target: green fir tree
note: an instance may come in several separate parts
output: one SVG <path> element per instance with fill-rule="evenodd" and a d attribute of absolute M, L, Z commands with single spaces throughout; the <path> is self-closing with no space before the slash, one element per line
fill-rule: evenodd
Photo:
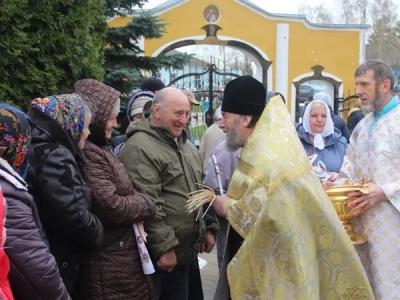
<path fill-rule="evenodd" d="M 120 91 L 124 95 L 129 95 L 133 90 L 138 88 L 144 79 L 140 70 L 146 70 L 153 74 L 158 70 L 164 67 L 167 68 L 181 69 L 186 62 L 188 62 L 190 55 L 186 54 L 153 57 L 143 56 L 143 52 L 138 45 L 139 38 L 153 39 L 162 37 L 166 32 L 167 24 L 149 12 L 143 12 L 139 14 L 135 11 L 135 16 L 130 23 L 123 27 L 114 28 L 110 28 L 107 35 L 107 46 L 105 50 L 105 77 L 104 82 Z M 140 8 L 148 1 L 142 0 L 107 0 L 107 10 L 104 16 L 109 17 L 117 15 L 128 15 L 134 12 L 133 8 Z"/>
<path fill-rule="evenodd" d="M 24 109 L 28 108 L 31 99 L 48 95 L 71 92 L 74 82 L 82 78 L 93 78 L 102 80 L 104 76 L 103 64 L 104 60 L 104 49 L 107 26 L 104 16 L 106 9 L 104 0 L 2 0 L 0 7 L 0 73 L 1 77 L 0 86 L 0 98 L 2 102 L 9 102 Z"/>

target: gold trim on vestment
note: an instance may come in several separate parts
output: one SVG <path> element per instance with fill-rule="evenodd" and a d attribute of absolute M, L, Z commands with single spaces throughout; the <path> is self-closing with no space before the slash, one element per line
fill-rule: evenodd
<path fill-rule="evenodd" d="M 259 184 L 263 186 L 267 189 L 268 193 L 270 194 L 278 190 L 285 184 L 303 175 L 311 170 L 311 166 L 309 161 L 303 162 L 303 163 L 281 173 L 274 177 L 271 182 L 269 178 L 260 170 L 256 167 L 242 160 L 240 160 L 238 165 L 238 169 L 252 178 Z"/>

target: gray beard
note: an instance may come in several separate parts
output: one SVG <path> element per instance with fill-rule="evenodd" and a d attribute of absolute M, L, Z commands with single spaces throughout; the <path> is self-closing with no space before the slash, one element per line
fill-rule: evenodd
<path fill-rule="evenodd" d="M 375 109 L 373 104 L 369 104 L 367 105 L 363 105 L 361 106 L 361 110 L 365 113 L 375 112 L 374 111 Z"/>
<path fill-rule="evenodd" d="M 375 100 L 371 103 L 367 105 L 363 105 L 361 106 L 361 110 L 366 113 L 375 112 L 378 107 L 380 107 L 383 101 L 383 95 L 377 92 L 376 95 Z"/>
<path fill-rule="evenodd" d="M 232 132 L 226 134 L 226 144 L 225 146 L 227 151 L 230 152 L 234 152 L 240 148 L 242 146 L 240 142 L 241 140 L 241 134 L 239 130 L 238 131 L 239 122 L 235 122 L 237 121 L 235 120 Z"/>
<path fill-rule="evenodd" d="M 239 142 L 237 141 L 237 137 L 234 137 L 230 139 L 230 137 L 228 134 L 226 137 L 226 144 L 225 146 L 227 151 L 230 152 L 234 152 L 240 148 L 241 146 Z"/>

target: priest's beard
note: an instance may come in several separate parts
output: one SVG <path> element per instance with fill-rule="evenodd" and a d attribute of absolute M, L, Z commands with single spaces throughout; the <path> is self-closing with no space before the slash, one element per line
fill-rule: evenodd
<path fill-rule="evenodd" d="M 376 87 L 375 92 L 375 100 L 373 100 L 370 104 L 364 105 L 361 106 L 361 110 L 366 113 L 375 112 L 376 112 L 377 108 L 380 107 L 383 101 L 383 97 L 382 93 L 378 90 L 378 87 Z"/>
<path fill-rule="evenodd" d="M 226 133 L 226 147 L 227 151 L 231 152 L 235 152 L 237 150 L 242 146 L 241 143 L 241 133 L 239 129 L 240 123 L 240 116 L 235 116 L 234 120 L 233 121 L 233 125 L 231 129 Z"/>

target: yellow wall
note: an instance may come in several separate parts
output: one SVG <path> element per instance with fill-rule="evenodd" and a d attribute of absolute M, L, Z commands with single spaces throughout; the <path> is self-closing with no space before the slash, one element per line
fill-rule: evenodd
<path fill-rule="evenodd" d="M 325 68 L 324 72 L 337 76 L 343 81 L 344 97 L 348 96 L 348 91 L 354 92 L 354 82 L 353 75 L 359 61 L 360 34 L 358 30 L 344 30 L 309 29 L 302 21 L 280 20 L 270 20 L 232 0 L 220 0 L 212 2 L 201 0 L 191 0 L 159 16 L 168 24 L 166 28 L 167 32 L 161 39 L 145 40 L 145 54 L 150 56 L 164 45 L 175 40 L 193 36 L 203 36 L 206 32 L 200 28 L 207 24 L 203 16 L 203 11 L 207 6 L 215 3 L 222 15 L 216 24 L 222 28 L 217 34 L 221 36 L 227 36 L 245 41 L 258 47 L 267 55 L 270 61 L 276 61 L 276 24 L 285 23 L 290 25 L 289 40 L 289 88 L 287 92 L 289 109 L 291 105 L 291 83 L 293 79 L 302 74 L 312 72 L 311 67 L 321 65 Z M 109 22 L 109 27 L 116 27 L 124 25 L 129 22 L 131 18 L 123 18 L 119 17 Z M 275 89 L 275 66 L 272 62 L 272 77 Z"/>

